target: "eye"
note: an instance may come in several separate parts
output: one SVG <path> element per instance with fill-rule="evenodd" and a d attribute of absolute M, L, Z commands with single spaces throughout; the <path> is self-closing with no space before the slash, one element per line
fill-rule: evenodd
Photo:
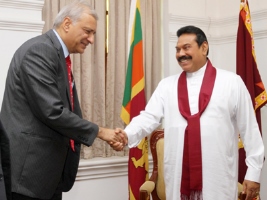
<path fill-rule="evenodd" d="M 180 48 L 175 47 L 176 51 L 176 53 L 179 53 L 180 52 Z"/>
<path fill-rule="evenodd" d="M 184 46 L 184 50 L 188 50 L 190 47 L 191 46 L 188 45 Z"/>
<path fill-rule="evenodd" d="M 94 30 L 88 29 L 84 29 L 86 28 L 83 29 L 86 34 L 89 35 L 95 32 L 92 31 Z"/>

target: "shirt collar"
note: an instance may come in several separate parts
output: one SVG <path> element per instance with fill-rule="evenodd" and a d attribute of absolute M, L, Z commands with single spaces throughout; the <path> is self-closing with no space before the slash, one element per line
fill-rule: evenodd
<path fill-rule="evenodd" d="M 187 77 L 192 77 L 204 75 L 206 67 L 207 67 L 207 63 L 206 61 L 205 65 L 198 70 L 194 72 L 190 73 L 190 72 L 185 73 L 187 74 Z"/>
<path fill-rule="evenodd" d="M 65 58 L 69 55 L 69 52 L 65 44 L 59 35 L 54 28 L 53 30 L 57 37 L 63 49 L 64 54 Z"/>

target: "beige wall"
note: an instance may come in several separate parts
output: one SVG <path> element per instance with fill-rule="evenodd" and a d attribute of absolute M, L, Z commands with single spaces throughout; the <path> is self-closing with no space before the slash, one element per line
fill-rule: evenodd
<path fill-rule="evenodd" d="M 239 0 L 185 0 L 162 0 L 164 25 L 163 32 L 163 50 L 164 60 L 163 77 L 176 73 L 180 71 L 179 67 L 175 59 L 176 32 L 179 27 L 190 24 L 200 26 L 207 34 L 211 48 L 210 57 L 214 65 L 231 71 L 235 71 L 235 40 L 237 29 L 237 24 L 239 9 Z M 34 36 L 41 34 L 43 25 L 41 18 L 41 11 L 44 0 L 0 0 L 0 41 L 1 45 L 0 52 L 1 57 L 0 90 L 0 105 L 1 105 L 6 74 L 11 58 L 16 49 L 26 40 Z M 86 161 L 82 161 L 79 171 L 79 177 L 72 190 L 64 195 L 64 200 L 75 199 L 79 200 L 84 199 L 89 199 L 106 200 L 108 195 L 109 199 L 123 200 L 127 199 L 127 158 L 112 158 L 110 159 L 105 159 Z M 267 0 L 250 0 L 250 6 L 252 17 L 252 22 L 255 38 L 255 44 L 258 66 L 263 82 L 267 88 L 267 4 Z M 267 199 L 267 166 L 264 167 L 262 179 L 262 199 Z M 262 108 L 263 136 L 267 135 L 267 107 Z M 265 144 L 267 139 L 264 136 Z"/>
<path fill-rule="evenodd" d="M 0 106 L 2 103 L 2 99 L 4 90 L 5 80 L 7 72 L 8 67 L 13 54 L 18 47 L 25 41 L 30 38 L 41 34 L 43 26 L 42 16 L 41 12 L 43 5 L 43 0 L 10 0 L 8 1 L 4 0 L 0 0 L 0 48 L 1 62 L 0 69 L 1 67 L 0 80 Z"/>

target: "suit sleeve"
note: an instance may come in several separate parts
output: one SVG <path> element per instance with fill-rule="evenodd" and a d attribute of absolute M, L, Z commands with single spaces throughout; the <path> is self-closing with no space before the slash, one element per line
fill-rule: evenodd
<path fill-rule="evenodd" d="M 10 166 L 11 168 L 10 159 L 10 147 L 8 138 L 6 133 L 2 125 L 1 120 L 0 122 L 0 176 L 4 176 L 5 177 L 0 180 L 0 199 L 11 199 L 11 171 Z"/>
<path fill-rule="evenodd" d="M 27 100 L 29 103 L 32 111 L 37 118 L 52 129 L 63 135 L 88 146 L 91 146 L 98 133 L 98 125 L 83 119 L 68 109 L 64 104 L 61 93 L 67 91 L 67 86 L 64 87 L 65 82 L 59 81 L 60 77 L 64 79 L 64 73 L 62 73 L 63 68 L 61 67 L 60 60 L 57 50 L 51 45 L 43 43 L 36 45 L 30 47 L 25 55 L 21 65 L 20 75 L 21 81 Z M 67 92 L 66 97 L 67 99 Z"/>

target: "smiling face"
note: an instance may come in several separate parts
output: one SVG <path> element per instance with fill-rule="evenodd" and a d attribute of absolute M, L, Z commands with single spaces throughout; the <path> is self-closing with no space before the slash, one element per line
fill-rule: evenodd
<path fill-rule="evenodd" d="M 196 41 L 196 35 L 192 33 L 183 33 L 178 39 L 177 45 L 176 48 L 176 58 L 179 64 L 184 71 L 189 72 L 194 72 L 198 70 L 202 67 L 204 66 L 207 61 L 208 42 L 204 41 L 199 47 L 197 42 Z"/>
<path fill-rule="evenodd" d="M 94 36 L 96 31 L 97 23 L 95 18 L 91 15 L 87 13 L 83 13 L 80 18 L 76 23 L 73 23 L 71 19 L 68 17 L 65 18 L 63 24 L 65 31 L 65 37 L 64 42 L 66 45 L 69 51 L 69 53 L 84 53 L 84 51 L 89 44 L 93 44 L 94 42 Z"/>

